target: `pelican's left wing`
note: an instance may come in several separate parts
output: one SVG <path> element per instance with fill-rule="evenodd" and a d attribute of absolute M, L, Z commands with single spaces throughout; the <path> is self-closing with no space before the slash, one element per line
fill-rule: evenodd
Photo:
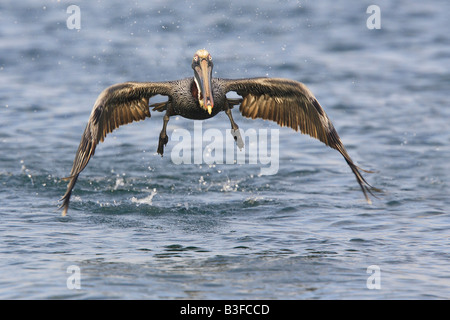
<path fill-rule="evenodd" d="M 234 91 L 243 98 L 239 109 L 243 116 L 254 119 L 258 118 L 275 121 L 281 126 L 286 126 L 290 127 L 296 131 L 300 130 L 301 132 L 319 140 L 328 146 L 340 152 L 353 172 L 363 192 L 368 203 L 372 203 L 367 193 L 371 193 L 369 188 L 370 186 L 361 174 L 358 169 L 362 170 L 355 165 L 346 150 L 339 136 L 332 123 L 319 103 L 310 90 L 302 83 L 293 80 L 276 78 L 251 78 L 249 79 L 238 79 L 234 80 L 222 79 L 227 92 Z"/>

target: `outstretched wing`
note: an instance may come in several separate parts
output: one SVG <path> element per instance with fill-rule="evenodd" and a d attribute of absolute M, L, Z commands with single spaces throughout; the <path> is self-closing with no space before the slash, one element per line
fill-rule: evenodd
<path fill-rule="evenodd" d="M 63 211 L 63 216 L 67 214 L 71 193 L 73 188 L 81 171 L 85 168 L 92 156 L 94 155 L 97 144 L 103 141 L 107 134 L 111 132 L 120 126 L 136 121 L 144 120 L 146 117 L 150 117 L 149 104 L 149 99 L 156 94 L 171 96 L 171 87 L 170 82 L 127 82 L 110 86 L 100 94 L 95 103 L 83 134 L 74 160 L 72 169 L 69 177 L 64 179 L 70 180 L 68 184 L 67 191 L 61 199 Z"/>
<path fill-rule="evenodd" d="M 332 123 L 317 100 L 308 88 L 302 83 L 288 79 L 266 78 L 252 78 L 250 79 L 224 80 L 227 92 L 234 91 L 243 98 L 239 109 L 243 116 L 254 119 L 258 118 L 275 121 L 281 126 L 287 126 L 308 135 L 321 141 L 328 146 L 340 152 L 353 172 L 363 192 L 368 203 L 372 203 L 366 192 L 372 193 L 368 187 L 372 188 L 363 177 L 359 171 L 360 169 L 353 163 Z"/>

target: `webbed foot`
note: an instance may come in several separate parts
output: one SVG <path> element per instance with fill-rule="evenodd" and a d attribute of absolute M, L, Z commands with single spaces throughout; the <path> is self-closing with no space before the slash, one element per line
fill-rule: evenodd
<path fill-rule="evenodd" d="M 158 147 L 157 151 L 158 155 L 159 153 L 162 157 L 164 152 L 164 147 L 168 142 L 168 137 L 167 135 L 163 136 L 160 135 Z"/>

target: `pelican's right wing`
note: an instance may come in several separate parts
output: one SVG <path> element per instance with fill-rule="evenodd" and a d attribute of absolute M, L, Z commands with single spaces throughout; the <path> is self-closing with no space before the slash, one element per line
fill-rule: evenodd
<path fill-rule="evenodd" d="M 159 95 L 171 96 L 171 82 L 128 82 L 113 85 L 107 88 L 100 94 L 95 103 L 80 142 L 73 164 L 71 172 L 69 177 L 64 179 L 70 180 L 65 195 L 61 198 L 63 211 L 63 216 L 67 214 L 71 193 L 73 188 L 81 171 L 85 168 L 92 156 L 94 155 L 97 144 L 103 141 L 107 134 L 111 132 L 120 126 L 136 121 L 144 120 L 146 117 L 150 117 L 149 101 L 152 96 Z"/>

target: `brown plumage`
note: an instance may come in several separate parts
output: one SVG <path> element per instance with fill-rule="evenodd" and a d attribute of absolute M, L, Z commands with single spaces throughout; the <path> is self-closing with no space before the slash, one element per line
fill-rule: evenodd
<path fill-rule="evenodd" d="M 198 50 L 194 56 L 192 63 L 195 77 L 166 82 L 128 82 L 114 85 L 104 90 L 96 100 L 76 154 L 70 176 L 64 179 L 70 180 L 65 194 L 62 198 L 63 216 L 67 213 L 71 194 L 79 175 L 94 154 L 97 144 L 103 141 L 106 135 L 122 125 L 150 117 L 150 108 L 156 111 L 166 111 L 157 151 L 161 156 L 168 141 L 166 127 L 170 117 L 176 115 L 191 119 L 208 119 L 223 111 L 228 115 L 233 130 L 239 130 L 230 112 L 234 105 L 240 104 L 239 110 L 243 116 L 254 119 L 258 118 L 274 121 L 281 126 L 286 126 L 315 138 L 341 153 L 354 174 L 363 192 L 368 203 L 372 203 L 367 193 L 371 193 L 370 186 L 363 177 L 348 154 L 335 129 L 322 107 L 308 88 L 302 83 L 288 79 L 266 78 L 235 79 L 224 79 L 212 78 L 212 58 L 206 50 Z M 164 95 L 168 97 L 168 101 L 149 106 L 149 99 L 156 95 Z M 243 99 L 228 99 L 225 94 L 233 90 Z M 234 139 L 241 139 L 236 134 Z"/>

